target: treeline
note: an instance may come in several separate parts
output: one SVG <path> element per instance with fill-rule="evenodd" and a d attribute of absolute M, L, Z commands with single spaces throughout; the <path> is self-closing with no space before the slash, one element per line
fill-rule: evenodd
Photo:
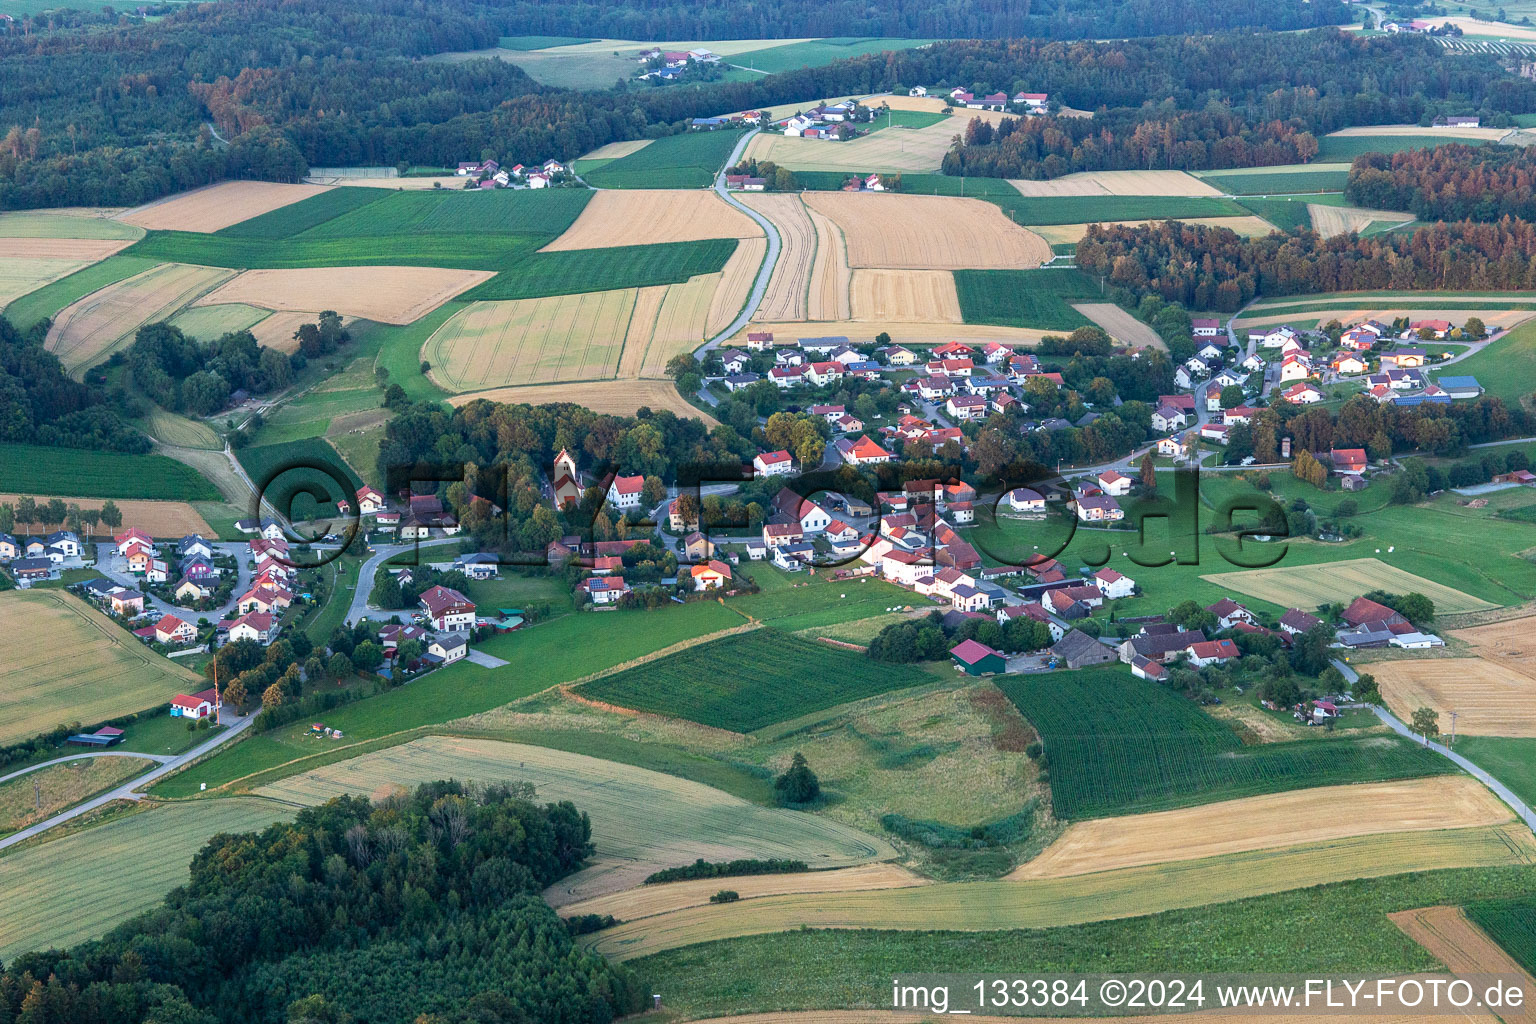
<path fill-rule="evenodd" d="M 258 832 L 215 836 L 192 860 L 189 883 L 172 891 L 161 906 L 115 928 L 107 937 L 67 949 L 21 954 L 0 975 L 0 1017 L 6 1020 L 92 1022 L 252 1022 L 369 1020 L 378 1024 L 403 1024 L 415 1020 L 472 1020 L 489 1024 L 602 1024 L 640 1008 L 644 992 L 627 969 L 576 948 L 565 926 L 539 895 L 540 889 L 576 869 L 592 851 L 590 821 L 569 802 L 535 806 L 530 787 L 470 787 L 454 782 L 435 782 L 373 804 L 361 797 L 339 797 Z"/>
<path fill-rule="evenodd" d="M 1102 276 L 1133 304 L 1148 293 L 1193 309 L 1235 311 L 1257 295 L 1274 296 L 1341 291 L 1525 291 L 1536 287 L 1536 224 L 1504 217 L 1495 223 L 1458 222 L 1363 238 L 1351 234 L 1326 239 L 1311 231 L 1246 239 L 1225 228 L 1169 221 L 1138 227 L 1094 225 L 1077 247 L 1075 263 L 1087 273 Z"/>
<path fill-rule="evenodd" d="M 165 408 L 206 417 L 227 407 L 234 390 L 263 393 L 286 386 L 293 380 L 294 370 L 290 357 L 278 350 L 259 346 L 250 331 L 230 332 L 208 342 L 201 342 L 165 322 L 141 326 L 125 357 L 136 385 L 153 401 Z"/>
<path fill-rule="evenodd" d="M 150 451 L 151 443 L 145 435 L 125 423 L 103 393 L 69 377 L 56 356 L 44 348 L 46 322 L 36 326 L 24 335 L 7 320 L 0 318 L 0 441 L 70 448 L 92 449 L 140 454 Z"/>
<path fill-rule="evenodd" d="M 1412 212 L 1417 219 L 1495 221 L 1505 217 L 1536 221 L 1536 155 L 1526 148 L 1489 145 L 1476 147 L 1459 144 L 1449 144 L 1427 149 L 1415 149 L 1392 154 L 1365 154 L 1356 158 L 1351 166 L 1345 195 L 1358 206 Z"/>
<path fill-rule="evenodd" d="M 944 161 L 945 174 L 1047 179 L 1075 171 L 1117 169 L 1199 169 L 1304 162 L 1316 154 L 1318 137 L 1353 124 L 1415 123 L 1437 112 L 1481 112 L 1491 121 L 1536 109 L 1536 84 L 1510 76 L 1495 64 L 1446 54 L 1429 39 L 1407 36 L 1369 38 L 1332 30 L 1299 34 L 1222 34 L 1065 45 L 1034 40 L 952 43 L 903 57 L 898 73 L 908 82 L 973 81 L 980 87 L 1008 89 L 1020 77 L 1071 107 L 1098 111 L 1093 118 L 1052 117 L 1004 120 L 995 127 L 978 125 Z"/>
<path fill-rule="evenodd" d="M 521 33 L 633 39 L 720 39 L 823 36 L 832 31 L 844 36 L 991 38 L 1028 36 L 1061 39 L 1134 36 L 1184 32 L 1213 32 L 1243 26 L 1296 29 L 1344 23 L 1350 16 L 1338 0 L 1238 0 L 1215 5 L 1192 0 L 1024 0 L 990 0 L 930 3 L 923 0 L 884 0 L 879 4 L 842 0 L 824 3 L 801 0 L 753 0 L 742 4 L 702 5 L 670 0 L 628 0 L 622 3 L 558 3 L 553 0 L 536 0 L 514 6 Z"/>

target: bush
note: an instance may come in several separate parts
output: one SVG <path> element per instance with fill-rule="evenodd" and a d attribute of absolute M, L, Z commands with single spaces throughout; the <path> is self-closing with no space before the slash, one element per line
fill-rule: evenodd
<path fill-rule="evenodd" d="M 666 869 L 653 873 L 645 879 L 645 884 L 660 883 L 693 879 L 802 872 L 809 870 L 807 863 L 801 860 L 779 859 L 739 859 L 726 862 L 708 862 L 700 858 L 691 865 Z"/>
<path fill-rule="evenodd" d="M 709 898 L 709 902 L 713 904 L 721 904 L 740 900 L 740 896 L 738 892 L 731 890 L 721 890 Z"/>
<path fill-rule="evenodd" d="M 965 829 L 934 821 L 912 819 L 893 813 L 882 816 L 881 824 L 887 831 L 904 839 L 932 848 L 965 849 L 979 849 L 1008 845 L 1026 838 L 1031 832 L 1037 800 L 1031 799 L 1021 811 L 989 823 Z"/>
<path fill-rule="evenodd" d="M 621 922 L 612 915 L 584 914 L 564 919 L 564 923 L 570 935 L 577 936 L 588 934 L 621 924 Z"/>
<path fill-rule="evenodd" d="M 810 768 L 803 754 L 797 751 L 793 756 L 791 767 L 775 780 L 775 789 L 782 804 L 807 804 L 817 799 L 821 792 L 818 778 Z"/>

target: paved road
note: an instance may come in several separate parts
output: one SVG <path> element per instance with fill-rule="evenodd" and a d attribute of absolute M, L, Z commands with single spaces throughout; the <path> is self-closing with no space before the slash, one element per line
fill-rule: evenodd
<path fill-rule="evenodd" d="M 0 776 L 0 784 L 36 771 L 64 763 L 101 757 L 122 757 L 153 760 L 162 764 L 174 759 L 174 755 L 159 755 L 113 750 L 98 750 L 60 757 L 47 761 Z"/>
<path fill-rule="evenodd" d="M 1506 786 L 1486 771 L 1458 753 L 1437 742 L 1427 741 L 1384 707 L 1373 706 L 1372 710 L 1382 722 L 1399 734 L 1418 742 L 1435 752 L 1448 758 L 1499 796 L 1532 830 L 1536 833 L 1536 813 Z M 1334 658 L 1331 663 L 1340 670 L 1346 680 L 1352 683 L 1358 680 L 1358 674 L 1348 664 Z"/>
<path fill-rule="evenodd" d="M 428 547 L 460 542 L 460 537 L 443 537 L 401 544 L 376 546 L 375 553 L 367 559 L 361 568 L 357 585 L 346 618 L 347 623 L 354 623 L 368 616 L 369 609 L 368 600 L 378 568 L 392 557 L 415 550 L 417 546 Z"/>
<path fill-rule="evenodd" d="M 110 791 L 0 840 L 0 850 L 14 845 L 114 801 L 123 799 L 138 801 L 144 797 L 137 790 L 177 770 L 195 759 L 238 736 L 250 726 L 255 717 L 255 712 L 243 717 L 230 716 L 228 728 L 184 754 L 169 758 L 150 771 Z"/>
<path fill-rule="evenodd" d="M 252 573 L 248 564 L 249 552 L 248 541 L 235 542 L 210 542 L 216 552 L 234 557 L 236 564 L 236 580 L 228 601 L 218 608 L 204 611 L 178 606 L 157 598 L 149 598 L 147 605 L 176 616 L 194 624 L 202 617 L 214 621 L 231 617 L 240 597 L 250 589 Z M 132 589 L 141 589 L 144 580 L 127 572 L 126 561 L 120 557 L 113 542 L 98 542 L 95 570 L 114 582 Z M 162 559 L 174 565 L 176 559 L 173 544 L 162 544 Z"/>

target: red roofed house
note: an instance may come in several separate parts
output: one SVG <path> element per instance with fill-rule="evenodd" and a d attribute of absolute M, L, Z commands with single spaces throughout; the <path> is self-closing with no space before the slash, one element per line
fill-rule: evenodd
<path fill-rule="evenodd" d="M 626 510 L 639 507 L 645 478 L 641 475 L 625 476 L 615 476 L 609 488 L 607 498 L 608 503 L 617 509 Z"/>
<path fill-rule="evenodd" d="M 219 623 L 226 628 L 227 637 L 230 642 L 248 639 L 264 644 L 270 641 L 277 633 L 271 613 L 259 612 L 250 612 L 235 619 Z"/>
<path fill-rule="evenodd" d="M 732 574 L 729 566 L 718 560 L 712 559 L 705 564 L 696 565 L 691 568 L 694 591 L 703 591 L 711 589 L 721 589 L 732 580 Z"/>
<path fill-rule="evenodd" d="M 1094 584 L 1107 599 L 1115 599 L 1132 596 L 1135 591 L 1135 581 L 1111 568 L 1104 568 L 1093 574 L 1092 579 Z"/>
<path fill-rule="evenodd" d="M 148 534 L 137 528 L 129 528 L 123 532 L 114 536 L 119 555 L 125 555 L 131 546 L 138 544 L 151 551 L 153 550 L 153 540 Z"/>
<path fill-rule="evenodd" d="M 756 473 L 761 476 L 785 475 L 793 473 L 793 458 L 788 451 L 781 451 L 759 453 L 754 459 L 753 463 Z"/>
<path fill-rule="evenodd" d="M 1204 609 L 1215 616 L 1221 629 L 1230 629 L 1239 622 L 1254 624 L 1256 620 L 1252 613 L 1244 606 L 1229 598 L 1224 598 Z"/>
<path fill-rule="evenodd" d="M 474 628 L 476 605 L 455 589 L 436 585 L 420 595 L 419 603 L 435 629 L 442 631 L 451 631 Z"/>
<path fill-rule="evenodd" d="M 182 717 L 196 719 L 206 718 L 213 713 L 214 705 L 205 695 L 208 691 L 204 691 L 194 695 L 177 694 L 170 702 L 170 717 Z"/>
<path fill-rule="evenodd" d="M 356 496 L 359 515 L 374 515 L 386 508 L 384 496 L 374 489 L 366 485 L 356 491 Z"/>
<path fill-rule="evenodd" d="M 1186 650 L 1189 655 L 1189 664 L 1200 667 L 1239 657 L 1240 652 L 1232 640 L 1225 639 L 1191 644 Z"/>
<path fill-rule="evenodd" d="M 886 463 L 891 461 L 892 455 L 866 435 L 861 435 L 857 441 L 850 441 L 846 438 L 839 439 L 835 444 L 840 456 L 845 463 L 856 465 Z"/>
<path fill-rule="evenodd" d="M 1367 467 L 1367 454 L 1364 449 L 1356 448 L 1348 449 L 1331 449 L 1330 456 L 1333 470 L 1338 473 L 1359 475 L 1364 472 Z"/>
<path fill-rule="evenodd" d="M 163 644 L 177 644 L 190 643 L 196 639 L 196 630 L 193 625 L 173 615 L 167 614 L 153 626 L 155 640 Z"/>
<path fill-rule="evenodd" d="M 1399 613 L 1375 601 L 1360 596 L 1342 613 L 1343 620 L 1351 626 L 1358 626 L 1367 622 L 1381 621 L 1389 625 L 1407 622 L 1406 618 Z"/>
<path fill-rule="evenodd" d="M 1132 485 L 1132 479 L 1114 470 L 1108 470 L 1098 474 L 1097 479 L 1100 488 L 1105 494 L 1115 497 L 1128 495 Z"/>

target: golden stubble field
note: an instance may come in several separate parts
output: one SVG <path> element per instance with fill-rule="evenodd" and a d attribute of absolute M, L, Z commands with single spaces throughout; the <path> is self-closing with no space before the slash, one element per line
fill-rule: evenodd
<path fill-rule="evenodd" d="M 1399 223 L 1406 223 L 1414 219 L 1411 213 L 1352 207 L 1327 206 L 1313 203 L 1308 205 L 1309 215 L 1313 226 L 1324 238 L 1362 231 L 1374 221 L 1387 221 Z"/>
<path fill-rule="evenodd" d="M 1216 197 L 1222 194 L 1218 189 L 1186 172 L 1169 170 L 1149 171 L 1097 171 L 1076 173 L 1049 180 L 1010 179 L 1009 183 L 1026 197 L 1045 197 L 1115 195 L 1171 196 L 1180 197 Z"/>
<path fill-rule="evenodd" d="M 860 269 L 852 272 L 851 290 L 851 309 L 854 319 L 919 323 L 951 322 L 960 323 L 962 319 L 953 273 L 946 270 L 916 270 Z"/>
<path fill-rule="evenodd" d="M 1053 258 L 1049 244 L 1037 234 L 1015 224 L 996 205 L 975 199 L 897 194 L 827 192 L 806 194 L 807 205 L 836 222 L 846 241 L 849 267 L 860 268 L 929 269 L 1019 269 L 1037 266 Z"/>
<path fill-rule="evenodd" d="M 48 333 L 44 347 L 56 354 L 69 372 L 76 374 L 128 343 L 141 325 L 166 318 L 234 275 L 229 270 L 172 263 L 160 265 L 89 294 L 60 311 Z"/>
<path fill-rule="evenodd" d="M 566 402 L 578 404 L 594 412 L 630 416 L 642 408 L 671 411 L 679 416 L 698 418 L 711 428 L 719 423 L 711 415 L 683 400 L 671 380 L 614 380 L 606 381 L 493 388 L 485 391 L 462 394 L 450 397 L 448 403 L 457 406 L 480 399 L 506 403 L 539 405 Z"/>
<path fill-rule="evenodd" d="M 1076 822 L 1037 858 L 1019 866 L 1007 878 L 1018 880 L 1059 877 L 1141 865 L 1193 859 L 1301 843 L 1320 842 L 1375 833 L 1419 831 L 1491 825 L 1512 820 L 1512 812 L 1481 784 L 1467 776 L 1443 776 L 1414 780 L 1328 787 L 1291 791 L 1168 811 Z M 1328 807 L 1327 815 L 1312 813 L 1319 805 Z"/>
<path fill-rule="evenodd" d="M 540 251 L 547 252 L 729 238 L 762 237 L 762 230 L 751 218 L 730 206 L 712 191 L 680 190 L 610 189 L 597 192 L 568 229 Z"/>
<path fill-rule="evenodd" d="M 808 282 L 817 251 L 817 232 L 800 197 L 792 194 L 744 193 L 738 199 L 769 220 L 777 230 L 781 239 L 780 253 L 762 301 L 754 314 L 754 320 L 806 320 Z"/>
<path fill-rule="evenodd" d="M 276 311 L 302 312 L 320 309 L 392 324 L 410 324 L 450 299 L 493 276 L 495 272 L 406 266 L 370 266 L 247 270 L 202 297 L 198 304 L 242 303 Z"/>
<path fill-rule="evenodd" d="M 807 214 L 815 232 L 815 248 L 806 300 L 806 315 L 809 320 L 832 321 L 851 318 L 851 274 L 845 235 L 833 219 L 808 204 Z"/>
<path fill-rule="evenodd" d="M 620 289 L 542 298 L 471 303 L 444 323 L 423 345 L 422 358 L 431 363 L 433 379 L 451 391 L 470 391 L 492 387 L 562 380 L 588 380 L 614 376 L 635 306 L 636 289 Z"/>
<path fill-rule="evenodd" d="M 1536 677 L 1482 658 L 1436 658 L 1419 660 L 1385 661 L 1369 666 L 1389 707 L 1402 719 L 1409 722 L 1415 709 L 1428 706 L 1440 713 L 1440 729 L 1450 732 L 1452 711 L 1457 712 L 1456 731 L 1460 735 L 1536 738 Z"/>
<path fill-rule="evenodd" d="M 143 529 L 154 537 L 179 537 L 198 532 L 206 537 L 213 536 L 214 531 L 193 506 L 185 502 L 174 501 L 125 499 L 112 499 L 122 514 L 124 525 Z M 83 510 L 99 510 L 104 504 L 103 498 L 63 497 L 67 505 L 77 505 Z M 0 492 L 0 504 L 14 504 L 20 495 Z M 104 534 L 97 539 L 111 539 Z"/>
<path fill-rule="evenodd" d="M 153 202 L 118 215 L 117 220 L 151 230 L 174 230 L 203 233 L 209 233 L 319 194 L 326 190 L 324 186 L 305 184 L 284 184 L 254 181 L 227 181 Z"/>
<path fill-rule="evenodd" d="M 1492 608 L 1492 604 L 1462 592 L 1389 565 L 1374 557 L 1329 562 L 1325 572 L 1313 565 L 1258 569 L 1203 575 L 1202 579 L 1255 598 L 1285 607 L 1314 609 L 1325 603 L 1348 602 L 1366 592 L 1377 590 L 1393 593 L 1420 593 L 1431 599 L 1438 614 L 1456 614 Z"/>

